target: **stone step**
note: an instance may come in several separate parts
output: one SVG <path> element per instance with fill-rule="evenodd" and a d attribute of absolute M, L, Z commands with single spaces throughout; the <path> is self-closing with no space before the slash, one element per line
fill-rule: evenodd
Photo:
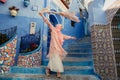
<path fill-rule="evenodd" d="M 91 43 L 71 43 L 70 45 L 70 43 L 66 46 L 71 47 L 71 46 L 74 47 L 91 47 Z M 63 46 L 64 46 L 64 45 L 63 44 Z"/>
<path fill-rule="evenodd" d="M 81 62 L 84 61 L 82 62 L 87 61 L 92 61 L 92 58 L 84 57 L 81 58 L 77 57 L 67 57 L 62 61 L 66 61 L 77 62 Z"/>
<path fill-rule="evenodd" d="M 45 66 L 30 68 L 21 67 L 15 66 L 17 67 L 11 67 L 9 73 L 17 73 L 22 74 L 20 73 L 29 74 L 45 74 L 45 71 L 46 67 Z M 72 67 L 68 66 L 64 66 L 64 72 L 61 74 L 77 74 L 75 75 L 82 74 L 94 74 L 94 72 L 93 67 L 87 66 L 82 67 L 84 66 L 77 67 L 75 66 Z M 52 74 L 55 74 L 55 72 L 52 72 Z"/>
<path fill-rule="evenodd" d="M 90 46 L 86 46 L 74 45 L 70 45 L 66 47 L 67 46 L 63 46 L 63 48 L 66 50 L 84 50 L 82 49 L 87 50 L 92 49 L 92 47 Z M 49 49 L 49 46 L 48 47 Z"/>
<path fill-rule="evenodd" d="M 61 79 L 57 78 L 56 75 L 50 75 L 48 78 L 46 75 L 36 74 L 8 74 L 4 75 L 0 75 L 0 80 L 100 80 L 98 76 L 94 75 L 65 75 L 63 73 Z"/>
<path fill-rule="evenodd" d="M 76 61 L 78 62 L 74 61 L 63 61 L 63 65 L 66 66 L 92 66 L 93 65 L 93 61 L 89 60 L 91 61 L 87 60 L 88 61 L 83 60 L 85 61 Z M 45 66 L 49 65 L 48 64 L 48 60 L 44 61 L 42 61 L 42 65 Z"/>
<path fill-rule="evenodd" d="M 75 42 L 80 43 L 87 43 L 85 42 L 91 43 L 91 39 L 87 40 L 89 39 L 85 39 L 81 40 L 78 40 Z"/>
<path fill-rule="evenodd" d="M 79 49 L 79 50 L 82 49 L 86 49 L 84 50 L 91 49 L 93 48 L 90 46 L 77 45 L 70 45 L 68 46 L 63 46 L 64 49 L 76 49 L 74 50 Z M 46 47 L 49 48 L 49 47 L 50 46 Z"/>
<path fill-rule="evenodd" d="M 88 46 L 89 47 L 77 46 L 69 46 L 64 48 L 65 49 L 87 49 L 85 50 L 89 49 L 93 49 L 92 48 Z"/>
<path fill-rule="evenodd" d="M 94 67 L 90 66 L 64 66 L 65 71 L 66 70 L 71 69 L 73 70 L 74 69 L 92 69 Z M 27 67 L 14 66 L 12 66 L 10 70 L 11 73 L 11 70 L 22 68 L 26 68 L 27 70 Z M 29 69 L 39 69 L 42 68 L 40 69 L 44 68 L 45 70 L 46 66 L 42 66 L 42 64 L 40 67 L 36 67 L 28 68 Z"/>
<path fill-rule="evenodd" d="M 66 50 L 68 53 L 71 52 L 75 53 L 73 52 L 78 52 L 81 53 L 79 52 L 88 53 L 93 51 L 91 49 L 87 50 L 84 49 L 80 50 L 82 49 L 78 50 Z"/>
<path fill-rule="evenodd" d="M 80 57 L 78 58 L 85 57 L 87 58 L 90 57 L 88 58 L 92 57 L 92 54 L 88 53 L 69 53 L 68 52 L 67 57 Z"/>
<path fill-rule="evenodd" d="M 84 55 L 88 54 L 91 54 L 92 56 L 92 52 L 68 52 L 68 54 L 66 55 L 73 54 L 86 54 Z"/>

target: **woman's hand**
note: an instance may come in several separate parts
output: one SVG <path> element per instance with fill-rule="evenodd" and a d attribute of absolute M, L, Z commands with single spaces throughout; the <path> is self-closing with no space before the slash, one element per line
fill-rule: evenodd
<path fill-rule="evenodd" d="M 39 15 L 42 16 L 44 14 L 41 12 L 39 12 Z"/>
<path fill-rule="evenodd" d="M 76 37 L 71 37 L 71 39 L 76 39 Z"/>

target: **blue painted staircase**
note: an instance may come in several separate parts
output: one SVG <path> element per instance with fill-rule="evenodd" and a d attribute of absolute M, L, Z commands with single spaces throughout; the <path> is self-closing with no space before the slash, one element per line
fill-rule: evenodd
<path fill-rule="evenodd" d="M 45 69 L 48 63 L 48 60 L 44 61 L 41 67 L 28 68 L 16 66 L 11 67 L 11 68 L 8 74 L 2 75 L 0 77 L 1 77 L 0 80 L 101 80 L 99 76 L 99 75 L 96 74 L 94 70 L 93 63 L 91 47 L 90 39 L 91 38 L 87 37 L 85 38 L 84 38 L 80 40 L 72 41 L 72 42 L 70 41 L 69 45 L 65 44 L 64 46 L 65 48 L 68 53 L 69 53 L 66 58 L 65 58 L 63 62 L 65 70 L 63 74 L 62 72 L 62 77 L 61 79 L 57 79 L 54 72 L 51 72 L 51 74 L 54 74 L 49 77 L 46 77 L 45 74 Z M 66 47 L 65 47 L 66 45 L 68 46 Z"/>

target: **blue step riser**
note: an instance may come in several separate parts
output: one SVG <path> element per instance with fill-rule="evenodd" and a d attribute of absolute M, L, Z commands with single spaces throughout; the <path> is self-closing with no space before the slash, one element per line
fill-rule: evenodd
<path fill-rule="evenodd" d="M 69 48 L 64 50 L 68 51 L 71 50 L 69 51 L 80 50 L 82 51 L 83 50 L 89 51 L 88 52 L 92 50 L 90 49 L 82 48 L 84 49 L 76 48 L 71 48 L 73 49 Z"/>
<path fill-rule="evenodd" d="M 93 64 L 93 62 L 91 61 L 84 61 L 80 62 L 63 62 L 63 65 L 66 66 L 92 66 Z M 48 65 L 48 61 L 44 62 L 42 62 L 42 64 L 43 66 L 47 66 Z"/>
<path fill-rule="evenodd" d="M 84 48 L 64 48 L 66 51 L 71 50 L 84 50 L 88 51 L 92 49 Z"/>
<path fill-rule="evenodd" d="M 82 45 L 77 44 L 73 44 L 73 45 L 66 46 L 62 46 L 65 47 L 72 48 L 70 47 L 75 48 L 91 48 L 93 46 L 89 45 L 84 45 L 80 44 Z"/>
<path fill-rule="evenodd" d="M 43 78 L 20 78 L 22 77 L 18 78 L 12 78 L 14 77 L 10 78 L 7 78 L 3 77 L 5 78 L 0 78 L 0 80 L 46 80 Z"/>
<path fill-rule="evenodd" d="M 76 57 L 83 58 L 83 57 L 87 58 L 91 58 L 92 56 L 92 54 L 68 54 L 67 57 Z"/>
<path fill-rule="evenodd" d="M 66 51 L 71 50 L 84 50 L 88 51 L 91 50 L 91 47 L 69 47 L 71 48 L 65 47 L 66 48 L 63 47 Z M 49 50 L 49 47 L 48 48 Z"/>
<path fill-rule="evenodd" d="M 90 42 L 86 42 L 78 43 L 80 42 L 77 42 L 73 43 L 69 44 L 71 43 L 66 43 L 63 45 L 79 45 L 90 46 L 92 44 Z"/>
<path fill-rule="evenodd" d="M 19 74 L 21 73 L 24 74 L 22 73 L 27 74 L 45 74 L 45 68 L 32 68 L 34 69 L 28 68 L 15 68 L 11 69 L 9 73 L 18 73 Z M 64 71 L 62 74 L 93 74 L 94 72 L 92 68 L 88 69 L 77 69 L 73 70 L 69 69 Z M 55 74 L 55 72 L 50 72 L 53 74 Z"/>
<path fill-rule="evenodd" d="M 73 44 L 69 46 L 68 47 L 68 48 L 73 47 L 77 47 L 84 48 L 82 47 L 87 48 L 91 48 L 91 45 L 85 44 Z"/>
<path fill-rule="evenodd" d="M 66 50 L 69 54 L 69 52 L 72 53 L 76 52 L 83 53 L 91 53 L 91 50 Z"/>

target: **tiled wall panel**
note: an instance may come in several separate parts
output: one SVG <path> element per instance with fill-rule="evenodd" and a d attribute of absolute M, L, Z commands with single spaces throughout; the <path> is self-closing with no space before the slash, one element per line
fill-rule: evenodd
<path fill-rule="evenodd" d="M 102 78 L 102 80 L 116 80 L 116 75 L 117 77 L 115 62 L 115 58 L 113 46 L 112 42 L 113 44 L 111 32 L 110 25 L 95 25 L 91 27 L 92 33 L 91 31 L 92 46 L 93 51 L 94 65 L 96 71 Z"/>

